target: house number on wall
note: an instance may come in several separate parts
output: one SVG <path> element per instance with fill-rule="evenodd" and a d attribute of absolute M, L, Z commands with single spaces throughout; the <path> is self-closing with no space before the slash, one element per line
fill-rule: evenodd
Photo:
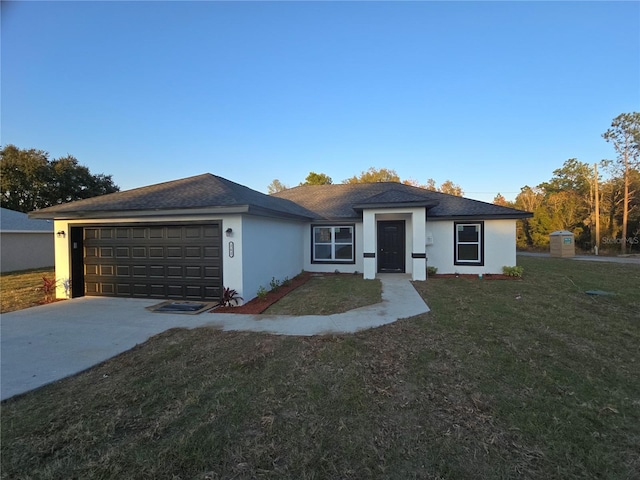
<path fill-rule="evenodd" d="M 234 242 L 230 241 L 229 244 L 228 249 L 229 247 L 229 257 L 232 258 L 234 257 Z"/>

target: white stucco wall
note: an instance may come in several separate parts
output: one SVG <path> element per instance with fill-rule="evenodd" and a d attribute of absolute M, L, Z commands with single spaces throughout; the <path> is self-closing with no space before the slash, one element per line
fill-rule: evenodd
<path fill-rule="evenodd" d="M 497 274 L 502 273 L 502 266 L 516 266 L 516 220 L 484 220 L 484 266 L 460 265 L 454 265 L 454 222 L 450 220 L 441 221 L 428 219 L 426 226 L 426 236 L 433 235 L 433 245 L 427 245 L 426 249 L 427 257 L 427 265 L 438 268 L 438 273 L 485 274 L 490 273 Z"/>
<path fill-rule="evenodd" d="M 73 222 L 65 221 L 54 221 L 54 232 L 64 231 L 67 234 L 65 238 L 54 237 L 55 261 L 55 277 L 58 281 L 56 293 L 57 298 L 66 298 L 66 293 L 62 282 L 71 278 L 70 244 L 69 225 Z"/>
<path fill-rule="evenodd" d="M 250 216 L 243 216 L 242 221 L 242 262 L 243 290 L 241 294 L 246 302 L 255 297 L 260 286 L 270 290 L 269 282 L 274 278 L 279 281 L 283 281 L 286 277 L 290 279 L 301 273 L 304 266 L 304 252 L 301 240 L 308 225 L 300 222 L 269 218 Z M 233 239 L 224 237 L 225 254 L 228 258 L 228 241 Z M 239 253 L 236 248 L 235 256 Z"/>
<path fill-rule="evenodd" d="M 0 235 L 0 271 L 5 272 L 45 267 L 50 267 L 54 265 L 54 232 L 43 232 L 29 231 L 27 232 L 2 232 Z"/>
<path fill-rule="evenodd" d="M 425 208 L 420 206 L 415 208 L 377 209 L 364 210 L 363 214 L 364 252 L 377 254 L 377 222 L 384 221 L 403 220 L 405 224 L 405 272 L 412 275 L 412 280 L 424 280 L 426 270 L 424 258 L 412 258 L 413 253 L 420 254 L 425 253 L 425 228 L 423 228 L 425 216 Z M 364 278 L 374 278 L 378 271 L 377 258 L 366 258 L 364 262 Z"/>

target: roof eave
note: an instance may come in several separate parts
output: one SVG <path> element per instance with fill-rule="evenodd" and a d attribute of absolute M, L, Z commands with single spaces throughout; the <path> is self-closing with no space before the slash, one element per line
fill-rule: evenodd
<path fill-rule="evenodd" d="M 116 210 L 86 210 L 80 211 L 50 212 L 45 212 L 35 211 L 28 214 L 30 218 L 61 220 L 90 219 L 105 219 L 110 218 L 119 219 L 133 217 L 152 217 L 161 215 L 170 216 L 190 215 L 235 214 L 247 213 L 249 210 L 249 205 L 236 205 L 225 207 L 204 207 L 173 209 L 146 209 Z"/>
<path fill-rule="evenodd" d="M 307 222 L 313 220 L 314 216 L 291 213 L 275 210 L 253 205 L 251 205 L 245 213 L 247 213 L 258 216 L 296 220 L 303 221 Z"/>
<path fill-rule="evenodd" d="M 393 202 L 371 203 L 358 203 L 353 205 L 353 210 L 360 211 L 370 209 L 378 209 L 385 208 L 383 209 L 396 208 L 418 208 L 420 207 L 431 208 L 435 207 L 440 203 L 436 201 L 426 201 L 424 202 Z"/>
<path fill-rule="evenodd" d="M 511 219 L 515 220 L 533 217 L 533 214 L 529 212 L 524 212 L 520 214 L 516 213 L 506 214 L 490 214 L 482 215 L 484 214 L 466 215 L 445 215 L 441 216 L 435 215 L 429 215 L 427 220 L 442 220 L 469 221 L 488 220 Z"/>
<path fill-rule="evenodd" d="M 142 209 L 120 210 L 92 210 L 55 212 L 44 212 L 36 211 L 28 213 L 30 218 L 61 220 L 94 219 L 119 219 L 133 217 L 148 217 L 163 216 L 206 215 L 243 214 L 253 214 L 251 215 L 299 220 L 306 221 L 310 221 L 313 217 L 270 209 L 252 205 L 234 205 L 230 206 L 202 207 L 174 209 Z"/>

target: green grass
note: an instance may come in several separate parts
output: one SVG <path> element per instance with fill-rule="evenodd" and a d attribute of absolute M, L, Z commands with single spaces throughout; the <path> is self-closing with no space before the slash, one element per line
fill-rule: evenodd
<path fill-rule="evenodd" d="M 539 258 L 521 258 L 525 270 L 523 280 L 435 279 L 415 284 L 433 312 L 353 335 L 302 338 L 219 331 L 212 329 L 174 329 L 92 369 L 2 404 L 2 478 L 17 478 L 300 479 L 351 478 L 446 479 L 636 479 L 640 477 L 640 303 L 638 266 Z M 582 291 L 593 288 L 615 292 L 616 296 L 589 298 Z"/>
<path fill-rule="evenodd" d="M 44 298 L 43 292 L 39 289 L 43 284 L 42 277 L 53 278 L 55 274 L 53 267 L 49 268 L 29 270 L 4 273 L 0 275 L 0 313 L 5 313 L 30 307 L 40 304 Z"/>
<path fill-rule="evenodd" d="M 381 284 L 379 280 L 364 280 L 362 275 L 326 275 L 313 277 L 309 281 L 284 297 L 276 303 L 271 306 L 263 313 L 267 314 L 306 315 L 326 315 L 344 312 L 352 309 L 377 303 L 381 301 Z"/>

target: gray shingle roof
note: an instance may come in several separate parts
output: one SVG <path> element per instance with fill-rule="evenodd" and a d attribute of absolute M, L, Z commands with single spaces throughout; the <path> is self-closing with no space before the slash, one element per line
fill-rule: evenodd
<path fill-rule="evenodd" d="M 52 221 L 46 220 L 30 219 L 27 214 L 8 209 L 2 208 L 0 210 L 0 231 L 5 232 L 53 232 L 54 225 Z"/>
<path fill-rule="evenodd" d="M 42 218 L 57 218 L 63 216 L 71 216 L 93 212 L 98 213 L 137 211 L 146 210 L 174 210 L 228 207 L 247 207 L 246 211 L 257 214 L 294 217 L 301 219 L 312 219 L 315 215 L 304 208 L 286 199 L 269 196 L 223 178 L 209 173 L 182 179 L 105 195 L 54 206 L 32 212 L 31 216 Z"/>
<path fill-rule="evenodd" d="M 360 218 L 359 209 L 384 206 L 388 207 L 414 205 L 427 207 L 429 218 L 463 218 L 470 217 L 493 218 L 524 218 L 532 216 L 528 212 L 470 199 L 427 190 L 399 183 L 389 182 L 374 183 L 322 185 L 305 185 L 278 192 L 275 196 L 288 199 L 316 213 L 318 219 L 336 220 Z"/>
<path fill-rule="evenodd" d="M 187 178 L 58 205 L 33 212 L 29 215 L 36 218 L 60 218 L 89 217 L 93 214 L 105 217 L 123 215 L 128 212 L 203 209 L 227 209 L 236 207 L 237 213 L 247 212 L 259 215 L 278 216 L 308 220 L 349 220 L 361 218 L 361 209 L 372 208 L 417 206 L 426 207 L 430 218 L 462 218 L 466 217 L 499 218 L 524 218 L 532 215 L 527 212 L 483 202 L 427 190 L 399 183 L 389 182 L 362 184 L 306 185 L 288 189 L 273 195 L 267 195 L 210 173 Z"/>

